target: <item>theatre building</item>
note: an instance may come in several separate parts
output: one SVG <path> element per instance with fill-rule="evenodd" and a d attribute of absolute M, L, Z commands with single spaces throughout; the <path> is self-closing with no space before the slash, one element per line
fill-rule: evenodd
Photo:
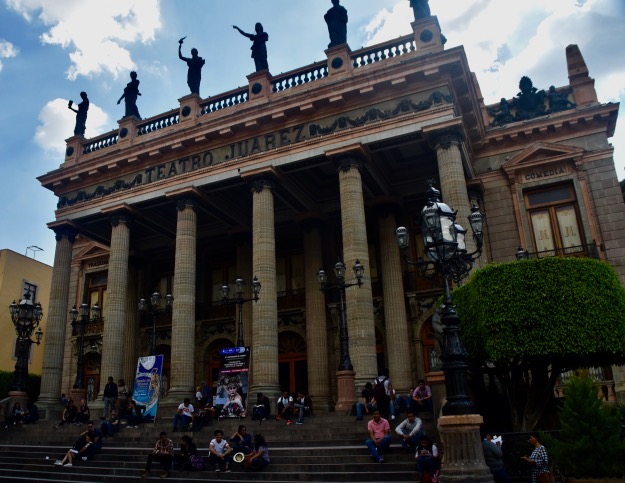
<path fill-rule="evenodd" d="M 250 349 L 249 391 L 275 396 L 282 390 L 306 389 L 319 409 L 334 408 L 338 390 L 340 291 L 320 291 L 317 275 L 322 266 L 332 284 L 337 259 L 347 266 L 346 282 L 353 282 L 352 266 L 358 261 L 364 268 L 363 285 L 348 286 L 344 295 L 351 361 L 358 390 L 386 367 L 397 391 L 405 392 L 424 376 L 440 392 L 445 390 L 432 324 L 442 283 L 423 278 L 403 258 L 394 235 L 397 225 L 409 228 L 411 259 L 422 256 L 418 219 L 430 178 L 466 229 L 473 202 L 485 216 L 484 251 L 478 264 L 514 261 L 519 246 L 537 256 L 583 256 L 608 260 L 625 283 L 625 209 L 608 140 L 614 133 L 619 104 L 600 104 L 581 53 L 574 44 L 566 48 L 569 86 L 534 86 L 528 76 L 509 88 L 509 97 L 494 105 L 486 105 L 462 47 L 444 48 L 438 21 L 434 16 L 413 22 L 413 34 L 353 52 L 346 43 L 327 50 L 325 60 L 276 76 L 265 70 L 248 75 L 248 86 L 204 99 L 194 94 L 179 98 L 179 108 L 147 119 L 122 118 L 118 129 L 89 140 L 79 135 L 68 139 L 65 157 L 59 167 L 38 179 L 59 198 L 54 221 L 49 224 L 57 239 L 46 335 L 40 405 L 55 405 L 61 392 L 70 393 L 76 377 L 80 329 L 69 324 L 71 308 L 99 305 L 102 316 L 85 324 L 82 372 L 90 400 L 101 394 L 108 375 L 132 383 L 138 357 L 163 353 L 169 402 L 176 405 L 202 381 L 216 384 L 220 349 L 235 346 L 240 338 Z M 262 284 L 258 300 L 239 305 L 222 303 L 222 285 L 230 284 L 232 297 L 238 275 L 246 282 L 243 298 L 250 298 L 254 276 Z M 624 392 L 622 372 L 601 367 L 598 372 L 611 388 Z M 154 292 L 174 296 L 171 310 L 150 311 L 149 299 Z M 137 310 L 141 298 L 147 299 L 147 313 Z"/>

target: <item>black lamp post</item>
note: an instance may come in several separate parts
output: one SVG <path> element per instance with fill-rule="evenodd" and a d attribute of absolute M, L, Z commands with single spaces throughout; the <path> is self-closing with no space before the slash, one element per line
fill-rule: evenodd
<path fill-rule="evenodd" d="M 339 333 L 340 341 L 340 358 L 339 371 L 352 371 L 353 367 L 350 359 L 348 330 L 345 313 L 345 288 L 357 285 L 359 287 L 363 284 L 362 280 L 364 273 L 364 268 L 358 259 L 354 264 L 353 269 L 357 281 L 352 283 L 346 283 L 345 278 L 346 268 L 343 262 L 339 259 L 334 267 L 336 282 L 332 284 L 328 285 L 326 272 L 321 268 L 317 275 L 321 291 L 326 292 L 326 291 L 337 290 L 340 296 L 339 314 L 340 316 Z"/>
<path fill-rule="evenodd" d="M 97 301 L 91 309 L 92 317 L 90 320 L 89 317 L 90 309 L 87 303 L 82 302 L 79 310 L 77 310 L 75 304 L 70 311 L 71 324 L 74 329 L 79 323 L 80 327 L 80 333 L 77 364 L 77 373 L 75 382 L 73 386 L 74 389 L 84 389 L 83 381 L 84 349 L 84 337 L 85 329 L 88 323 L 98 321 L 100 318 L 101 310 L 97 303 Z M 78 316 L 80 316 L 80 320 L 78 320 Z"/>
<path fill-rule="evenodd" d="M 40 344 L 43 333 L 40 326 L 35 334 L 36 338 L 36 342 L 31 339 L 34 329 L 38 327 L 43 315 L 41 304 L 38 301 L 35 305 L 30 299 L 30 293 L 26 293 L 18 305 L 14 300 L 9 307 L 11 318 L 16 330 L 17 338 L 17 359 L 15 367 L 15 376 L 13 389 L 18 392 L 25 392 L 28 378 L 28 359 L 31 343 Z"/>
<path fill-rule="evenodd" d="M 252 288 L 253 298 L 243 298 L 245 282 L 240 275 L 235 281 L 236 289 L 236 297 L 230 298 L 230 288 L 227 283 L 223 283 L 221 290 L 222 292 L 222 302 L 225 304 L 238 304 L 238 328 L 237 347 L 244 347 L 243 326 L 242 307 L 244 303 L 251 301 L 257 302 L 259 299 L 259 295 L 261 287 L 261 284 L 255 275 L 252 282 Z"/>
<path fill-rule="evenodd" d="M 165 298 L 166 303 L 165 308 L 161 308 L 161 295 L 156 289 L 150 299 L 150 305 L 149 309 L 146 300 L 142 297 L 139 302 L 139 310 L 141 314 L 145 314 L 149 310 L 152 314 L 152 343 L 151 354 L 152 356 L 156 355 L 156 333 L 157 315 L 162 312 L 166 312 L 170 313 L 172 311 L 174 298 L 171 294 L 167 294 Z"/>
<path fill-rule="evenodd" d="M 415 262 L 409 260 L 407 252 L 409 236 L 406 227 L 399 227 L 396 231 L 397 241 L 408 263 L 418 266 L 421 274 L 429 278 L 441 274 L 444 280 L 444 305 L 441 315 L 443 326 L 443 353 L 441 357 L 446 384 L 447 402 L 443 408 L 443 415 L 475 414 L 475 408 L 469 396 L 467 377 L 468 363 L 468 355 L 459 337 L 459 318 L 454 308 L 449 285 L 449 279 L 459 282 L 468 274 L 481 254 L 483 241 L 483 216 L 475 204 L 472 208 L 472 214 L 468 217 L 477 249 L 472 253 L 467 253 L 464 236 L 467 231 L 455 222 L 456 214 L 449 206 L 441 202 L 440 192 L 430 185 L 427 194 L 427 201 L 421 213 L 421 228 L 427 260 L 420 258 Z"/>

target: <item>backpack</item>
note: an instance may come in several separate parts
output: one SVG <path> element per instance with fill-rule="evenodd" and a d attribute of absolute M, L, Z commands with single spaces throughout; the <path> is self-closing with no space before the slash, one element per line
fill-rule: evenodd
<path fill-rule="evenodd" d="M 204 468 L 204 461 L 201 455 L 197 454 L 193 454 L 195 455 L 191 455 L 189 460 L 192 468 L 195 470 L 203 470 Z"/>
<path fill-rule="evenodd" d="M 383 403 L 389 399 L 389 397 L 386 393 L 384 382 L 388 380 L 388 377 L 381 380 L 378 378 L 375 379 L 375 385 L 372 391 L 372 395 L 379 404 Z"/>

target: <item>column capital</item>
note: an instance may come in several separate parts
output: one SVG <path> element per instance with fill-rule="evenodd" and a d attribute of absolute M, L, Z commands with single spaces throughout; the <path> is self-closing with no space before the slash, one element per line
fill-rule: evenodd
<path fill-rule="evenodd" d="M 262 176 L 250 180 L 251 190 L 256 193 L 260 193 L 266 188 L 270 190 L 274 190 L 276 186 L 276 182 L 274 178 L 269 176 Z"/>
<path fill-rule="evenodd" d="M 192 209 L 194 211 L 197 205 L 197 201 L 194 198 L 190 197 L 184 197 L 186 198 L 181 198 L 177 200 L 176 201 L 176 205 L 177 211 L 183 211 L 188 207 Z"/>
<path fill-rule="evenodd" d="M 110 215 L 110 219 L 112 227 L 117 227 L 121 223 L 126 224 L 129 228 L 132 223 L 133 217 L 128 213 L 122 212 L 118 212 Z"/>
<path fill-rule="evenodd" d="M 444 149 L 449 149 L 454 144 L 458 145 L 465 141 L 465 136 L 463 130 L 459 127 L 449 127 L 434 132 L 430 134 L 430 145 L 436 149 L 440 147 Z"/>
<path fill-rule="evenodd" d="M 64 237 L 68 238 L 69 242 L 73 244 L 76 238 L 78 231 L 74 227 L 67 225 L 60 225 L 58 226 L 53 226 L 49 227 L 55 232 L 55 237 L 56 241 L 60 241 Z"/>
<path fill-rule="evenodd" d="M 331 157 L 337 166 L 337 171 L 341 171 L 348 172 L 351 168 L 355 168 L 362 172 L 363 165 L 365 160 L 363 155 L 356 151 L 352 151 L 340 154 Z"/>

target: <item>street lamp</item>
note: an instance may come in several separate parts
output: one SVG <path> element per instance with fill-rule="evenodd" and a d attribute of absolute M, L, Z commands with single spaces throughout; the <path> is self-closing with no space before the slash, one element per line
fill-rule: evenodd
<path fill-rule="evenodd" d="M 230 288 L 228 284 L 224 282 L 221 288 L 222 294 L 222 304 L 238 304 L 238 328 L 237 347 L 244 347 L 243 326 L 242 307 L 244 303 L 251 301 L 258 302 L 261 284 L 255 275 L 252 282 L 252 298 L 244 298 L 244 289 L 245 283 L 241 276 L 238 276 L 235 282 L 236 289 L 235 290 L 236 297 L 230 298 Z"/>
<path fill-rule="evenodd" d="M 80 306 L 80 310 L 77 310 L 75 304 L 70 311 L 70 318 L 72 327 L 75 329 L 77 324 L 80 324 L 80 333 L 77 366 L 77 373 L 75 382 L 73 386 L 74 389 L 84 389 L 83 385 L 84 345 L 84 337 L 85 329 L 88 323 L 100 320 L 101 309 L 96 302 L 90 310 L 88 304 L 83 302 Z M 89 319 L 89 315 L 91 310 L 92 319 Z M 78 320 L 78 316 L 80 316 L 80 320 Z"/>
<path fill-rule="evenodd" d="M 13 389 L 18 392 L 25 392 L 28 376 L 28 358 L 31 343 L 40 344 L 43 333 L 40 326 L 35 334 L 36 338 L 36 342 L 31 339 L 34 329 L 38 327 L 43 315 L 41 304 L 38 301 L 35 305 L 30 299 L 30 293 L 26 293 L 18 305 L 14 300 L 9 307 L 11 318 L 16 330 L 17 338 L 17 359 L 15 367 L 15 376 Z"/>
<path fill-rule="evenodd" d="M 340 350 L 340 358 L 339 371 L 352 371 L 353 367 L 350 360 L 348 330 L 345 313 L 345 306 L 344 297 L 346 288 L 357 285 L 359 287 L 363 284 L 362 280 L 364 273 L 364 267 L 357 259 L 352 268 L 357 281 L 352 283 L 346 283 L 345 278 L 346 268 L 343 262 L 339 259 L 334 267 L 336 282 L 332 284 L 328 285 L 326 272 L 321 268 L 317 275 L 321 292 L 325 292 L 333 290 L 337 290 L 340 296 L 339 313 L 340 317 L 339 324 Z"/>
<path fill-rule="evenodd" d="M 162 312 L 171 313 L 174 299 L 171 294 L 167 294 L 165 298 L 166 303 L 165 308 L 161 308 L 161 295 L 156 289 L 150 299 L 150 307 L 148 308 L 147 302 L 143 297 L 140 299 L 138 307 L 141 314 L 145 314 L 149 310 L 152 314 L 152 342 L 151 355 L 156 355 L 156 333 L 157 315 Z"/>
<path fill-rule="evenodd" d="M 449 278 L 458 283 L 470 272 L 474 263 L 481 255 L 483 242 L 483 227 L 484 217 L 479 211 L 477 205 L 473 205 L 471 214 L 468 218 L 477 250 L 467 253 L 464 237 L 467 231 L 456 223 L 456 212 L 440 200 L 440 192 L 430 184 L 427 194 L 427 202 L 421 212 L 421 228 L 427 260 L 420 258 L 415 262 L 409 260 L 407 252 L 409 236 L 406 227 L 397 228 L 396 237 L 407 263 L 416 265 L 422 275 L 430 278 L 440 274 L 444 280 L 444 305 L 441 315 L 443 326 L 443 352 L 441 356 L 446 385 L 447 401 L 443 408 L 443 415 L 453 415 L 474 414 L 476 410 L 469 396 L 467 377 L 468 363 L 468 355 L 459 338 L 459 318 L 454 308 L 450 290 Z"/>

